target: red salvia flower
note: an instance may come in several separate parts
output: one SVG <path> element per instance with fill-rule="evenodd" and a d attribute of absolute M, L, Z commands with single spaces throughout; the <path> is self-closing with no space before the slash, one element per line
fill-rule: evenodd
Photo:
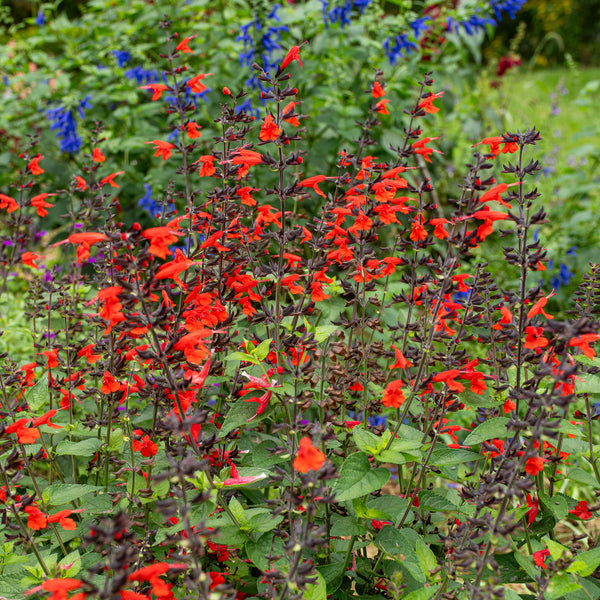
<path fill-rule="evenodd" d="M 207 88 L 202 82 L 205 77 L 213 74 L 211 72 L 206 74 L 199 74 L 193 77 L 186 82 L 186 86 L 190 89 L 191 92 L 196 93 L 200 93 L 204 92 Z"/>
<path fill-rule="evenodd" d="M 156 157 L 161 156 L 163 161 L 169 158 L 172 154 L 172 150 L 175 146 L 169 142 L 158 140 L 152 140 L 154 141 L 145 142 L 145 144 L 154 144 L 154 150 L 156 150 L 154 156 Z"/>
<path fill-rule="evenodd" d="M 396 409 L 403 405 L 406 399 L 402 390 L 404 383 L 402 380 L 393 380 L 386 386 L 381 403 L 386 407 Z"/>
<path fill-rule="evenodd" d="M 28 515 L 27 523 L 27 527 L 33 530 L 38 531 L 47 527 L 47 518 L 45 514 L 36 506 L 31 505 L 24 508 L 24 512 Z"/>
<path fill-rule="evenodd" d="M 308 437 L 303 437 L 300 441 L 299 448 L 293 463 L 293 469 L 302 473 L 306 473 L 310 470 L 319 470 L 325 461 L 325 454 L 312 445 L 312 440 Z"/>
<path fill-rule="evenodd" d="M 533 553 L 532 555 L 535 565 L 542 568 L 544 570 L 548 569 L 547 568 L 545 561 L 548 556 L 550 556 L 550 552 L 547 548 Z"/>
<path fill-rule="evenodd" d="M 21 262 L 25 265 L 37 269 L 39 265 L 36 265 L 34 261 L 42 257 L 37 254 L 32 252 L 26 251 L 21 256 Z"/>
<path fill-rule="evenodd" d="M 273 141 L 277 139 L 281 133 L 281 129 L 277 127 L 277 126 L 271 114 L 267 114 L 262 125 L 261 125 L 259 137 L 262 141 Z"/>
<path fill-rule="evenodd" d="M 30 171 L 32 175 L 38 175 L 46 172 L 40 166 L 38 162 L 44 158 L 42 155 L 38 154 L 28 163 L 27 167 L 29 171 Z"/>
<path fill-rule="evenodd" d="M 57 194 L 43 193 L 32 197 L 29 204 L 37 209 L 37 215 L 40 217 L 44 217 L 49 213 L 46 209 L 54 206 L 53 204 L 46 202 L 46 198 L 51 196 L 55 196 Z"/>
<path fill-rule="evenodd" d="M 299 51 L 301 46 L 309 42 L 304 41 L 300 46 L 294 45 L 289 51 L 283 60 L 280 66 L 279 71 L 283 71 L 291 62 L 296 61 L 299 63 L 301 70 L 302 68 L 302 63 L 300 59 Z"/>
<path fill-rule="evenodd" d="M 421 101 L 418 107 L 423 110 L 427 113 L 437 113 L 440 109 L 433 105 L 433 101 L 441 96 L 445 93 L 443 91 L 435 94 L 431 93 Z"/>
<path fill-rule="evenodd" d="M 372 95 L 375 99 L 383 97 L 385 95 L 385 91 L 381 85 L 378 81 L 375 81 L 372 90 Z"/>
<path fill-rule="evenodd" d="M 92 157 L 92 161 L 100 163 L 105 161 L 107 159 L 106 158 L 100 149 L 96 147 L 96 148 L 93 149 Z"/>
<path fill-rule="evenodd" d="M 527 459 L 525 465 L 525 472 L 533 476 L 537 475 L 539 472 L 543 471 L 544 465 L 544 461 L 545 460 L 538 456 L 536 457 L 532 457 Z"/>
<path fill-rule="evenodd" d="M 100 187 L 101 187 L 108 183 L 111 187 L 115 188 L 119 188 L 119 186 L 114 182 L 114 178 L 119 175 L 124 174 L 124 171 L 119 171 L 121 172 L 112 173 L 102 179 L 99 183 Z"/>
<path fill-rule="evenodd" d="M 8 214 L 14 212 L 19 209 L 19 205 L 13 198 L 3 194 L 0 194 L 0 209 L 6 209 Z"/>
<path fill-rule="evenodd" d="M 587 520 L 593 517 L 593 515 L 589 509 L 588 505 L 586 501 L 581 501 L 576 505 L 575 509 L 569 510 L 569 513 L 583 520 Z"/>
<path fill-rule="evenodd" d="M 193 53 L 193 50 L 190 49 L 188 45 L 189 42 L 197 36 L 193 35 L 189 37 L 186 37 L 176 46 L 175 51 L 179 51 L 183 53 Z"/>
<path fill-rule="evenodd" d="M 155 101 L 161 98 L 163 91 L 171 89 L 167 85 L 161 84 L 147 84 L 149 85 L 142 86 L 138 89 L 150 89 L 153 93 L 151 100 Z"/>

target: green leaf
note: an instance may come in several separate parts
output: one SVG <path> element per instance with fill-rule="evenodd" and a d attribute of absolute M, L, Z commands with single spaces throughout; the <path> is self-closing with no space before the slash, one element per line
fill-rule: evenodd
<path fill-rule="evenodd" d="M 359 449 L 364 452 L 371 455 L 375 455 L 382 451 L 390 437 L 390 433 L 386 431 L 388 433 L 387 440 L 372 433 L 358 426 L 357 426 L 352 429 L 352 434 L 354 441 Z"/>
<path fill-rule="evenodd" d="M 427 579 L 421 565 L 415 549 L 417 541 L 421 539 L 417 533 L 409 529 L 405 529 L 399 530 L 392 526 L 386 525 L 381 529 L 374 542 L 381 547 L 392 559 L 402 564 L 408 571 L 412 577 L 421 583 L 425 583 Z"/>
<path fill-rule="evenodd" d="M 578 381 L 576 387 L 577 393 L 583 393 L 600 394 L 600 377 L 592 374 L 587 373 L 583 375 L 584 379 L 583 381 Z"/>
<path fill-rule="evenodd" d="M 252 511 L 248 510 L 246 514 L 247 518 L 247 526 L 251 532 L 266 532 L 270 531 L 279 525 L 283 519 L 283 515 L 273 516 L 269 510 L 252 516 L 248 518 L 248 514 Z"/>
<path fill-rule="evenodd" d="M 102 487 L 83 484 L 59 484 L 53 484 L 44 489 L 42 496 L 44 502 L 53 506 L 59 506 L 73 501 L 100 490 L 103 488 Z"/>
<path fill-rule="evenodd" d="M 29 409 L 34 412 L 38 411 L 49 402 L 49 396 L 47 380 L 46 378 L 40 378 L 37 383 L 26 392 L 25 396 Z"/>
<path fill-rule="evenodd" d="M 256 414 L 257 403 L 251 402 L 246 402 L 241 398 L 232 405 L 227 413 L 220 431 L 220 436 L 223 437 L 235 429 L 243 425 L 247 425 L 249 420 Z M 259 419 L 257 416 L 257 423 Z"/>
<path fill-rule="evenodd" d="M 58 456 L 70 455 L 75 456 L 86 456 L 91 459 L 95 453 L 99 450 L 103 443 L 99 438 L 91 438 L 77 442 L 71 442 L 67 440 L 63 440 L 57 445 L 56 452 Z"/>
<path fill-rule="evenodd" d="M 229 504 L 229 509 L 236 519 L 240 524 L 245 524 L 246 522 L 245 512 L 240 502 L 234 497 L 232 497 Z"/>
<path fill-rule="evenodd" d="M 261 342 L 257 347 L 252 350 L 252 355 L 261 362 L 266 358 L 270 351 L 271 339 L 266 339 Z"/>
<path fill-rule="evenodd" d="M 559 432 L 568 435 L 573 435 L 577 437 L 583 437 L 585 434 L 583 430 L 569 422 L 569 421 L 565 419 L 561 419 L 560 423 Z"/>
<path fill-rule="evenodd" d="M 338 330 L 338 327 L 334 325 L 323 325 L 317 327 L 314 335 L 318 344 L 324 341 L 332 335 Z"/>
<path fill-rule="evenodd" d="M 593 475 L 586 471 L 577 467 L 569 468 L 566 477 L 571 480 L 597 489 L 600 488 L 600 484 Z"/>
<path fill-rule="evenodd" d="M 554 600 L 560 598 L 564 598 L 565 594 L 581 589 L 581 585 L 570 580 L 569 573 L 563 573 L 553 576 L 548 590 L 544 594 L 544 598 L 548 600 Z"/>
<path fill-rule="evenodd" d="M 555 561 L 559 559 L 564 553 L 568 551 L 566 547 L 553 540 L 548 537 L 544 537 L 543 541 L 550 552 L 551 558 Z"/>
<path fill-rule="evenodd" d="M 600 546 L 593 549 L 579 554 L 575 557 L 575 561 L 566 570 L 568 573 L 577 573 L 583 577 L 589 577 L 600 565 Z"/>
<path fill-rule="evenodd" d="M 326 600 L 327 596 L 326 585 L 325 581 L 322 575 L 317 571 L 316 574 L 317 581 L 313 584 L 308 584 L 302 596 L 306 600 Z M 312 573 L 309 577 L 315 577 Z"/>
<path fill-rule="evenodd" d="M 235 351 L 231 353 L 227 356 L 225 358 L 226 361 L 233 361 L 250 362 L 254 364 L 260 364 L 261 361 L 249 354 L 244 353 Z"/>
<path fill-rule="evenodd" d="M 339 502 L 350 500 L 363 496 L 380 489 L 386 484 L 391 475 L 388 469 L 382 468 L 371 468 L 367 455 L 361 451 L 353 454 L 346 458 L 341 468 L 339 479 L 335 480 L 332 490 Z"/>
<path fill-rule="evenodd" d="M 389 520 L 397 524 L 398 524 L 404 515 L 409 503 L 409 499 L 407 499 L 387 494 L 373 498 L 369 498 L 367 505 L 369 510 L 374 510 L 383 512 L 385 515 L 384 520 Z"/>
<path fill-rule="evenodd" d="M 433 585 L 435 586 L 425 587 L 415 590 L 406 595 L 402 596 L 403 600 L 429 600 L 435 593 L 440 585 Z"/>
<path fill-rule="evenodd" d="M 273 536 L 272 534 L 265 533 L 256 540 L 248 540 L 245 545 L 246 553 L 251 562 L 264 572 L 274 567 L 281 568 L 285 565 L 285 558 L 282 558 L 272 563 L 265 557 L 272 556 L 284 555 L 283 543 L 281 539 Z"/>
<path fill-rule="evenodd" d="M 438 566 L 436 558 L 434 554 L 427 544 L 422 539 L 418 539 L 415 546 L 415 550 L 421 567 L 426 576 L 430 578 L 431 571 L 435 570 Z"/>
<path fill-rule="evenodd" d="M 334 522 L 331 528 L 330 535 L 334 537 L 349 537 L 354 535 L 358 536 L 366 534 L 367 530 L 366 526 L 353 516 L 349 516 L 347 517 L 342 517 Z"/>
<path fill-rule="evenodd" d="M 568 508 L 566 500 L 563 496 L 558 495 L 551 497 L 543 491 L 539 491 L 538 495 L 541 502 L 553 515 L 557 521 L 560 521 L 566 517 L 568 513 Z"/>
<path fill-rule="evenodd" d="M 432 511 L 457 511 L 458 506 L 445 497 L 438 493 L 431 490 L 424 490 L 419 493 L 419 507 Z"/>
<path fill-rule="evenodd" d="M 509 419 L 505 417 L 496 417 L 486 421 L 478 426 L 467 436 L 463 442 L 463 445 L 471 446 L 479 444 L 484 441 L 495 438 L 506 438 L 509 434 L 506 425 L 509 421 Z"/>
<path fill-rule="evenodd" d="M 440 447 L 433 450 L 430 461 L 431 464 L 438 467 L 460 464 L 476 461 L 482 458 L 480 454 L 462 449 L 456 449 L 444 447 Z"/>

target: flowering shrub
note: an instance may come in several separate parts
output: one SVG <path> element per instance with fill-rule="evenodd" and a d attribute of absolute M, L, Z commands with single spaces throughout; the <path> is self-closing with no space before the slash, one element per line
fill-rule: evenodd
<path fill-rule="evenodd" d="M 600 593 L 593 576 L 600 556 L 586 523 L 598 508 L 593 491 L 600 486 L 594 441 L 595 397 L 600 392 L 596 352 L 599 269 L 594 265 L 575 298 L 573 321 L 556 320 L 547 306 L 551 294 L 536 285 L 546 252 L 534 233 L 546 215 L 530 182 L 541 165 L 528 154 L 541 138 L 535 128 L 473 140 L 472 157 L 447 215 L 433 200 L 434 183 L 416 161 L 434 161 L 438 137 L 427 126 L 444 99 L 430 72 L 422 76 L 392 160 L 367 153 L 381 132 L 380 116 L 401 109 L 379 72 L 368 88 L 358 139 L 338 155 L 336 172 L 308 171 L 304 126 L 312 126 L 294 82 L 310 77 L 301 44 L 292 46 L 271 70 L 253 63 L 267 105 L 259 118 L 241 108 L 246 93 L 225 86 L 193 61 L 194 36 L 179 35 L 165 18 L 164 84 L 145 84 L 175 138 L 140 139 L 141 150 L 171 170 L 171 179 L 151 227 L 119 220 L 119 190 L 128 177 L 113 161 L 101 122 L 96 124 L 82 168 L 71 171 L 68 190 L 47 187 L 45 150 L 34 137 L 20 153 L 19 177 L 0 198 L 9 243 L 2 246 L 1 292 L 8 293 L 27 280 L 27 318 L 34 339 L 27 362 L 3 354 L 0 375 L 2 409 L 0 479 L 3 542 L 0 581 L 4 595 L 67 599 L 232 598 L 513 598 L 532 590 L 538 597 Z M 516 284 L 501 290 L 485 263 L 468 264 L 472 252 L 500 234 L 505 241 L 504 262 Z M 197 131 L 211 122 L 187 97 L 209 81 L 219 101 L 212 146 L 199 145 Z M 36 235 L 61 199 L 71 208 L 52 241 Z M 302 208 L 308 196 L 320 202 L 315 212 Z"/>
<path fill-rule="evenodd" d="M 249 94 L 236 106 L 262 117 L 265 105 L 260 93 L 267 90 L 250 66 L 254 61 L 273 69 L 283 59 L 284 49 L 309 39 L 311 44 L 304 60 L 315 76 L 301 82 L 304 101 L 303 111 L 311 114 L 316 123 L 307 140 L 314 149 L 308 167 L 326 164 L 328 170 L 335 168 L 335 155 L 354 138 L 353 123 L 360 115 L 355 105 L 372 78 L 372 67 L 389 69 L 394 93 L 407 102 L 406 87 L 423 72 L 422 61 L 435 66 L 439 79 L 453 79 L 460 68 L 471 72 L 472 56 L 479 56 L 486 27 L 489 32 L 502 16 L 511 16 L 504 2 L 458 2 L 447 0 L 425 7 L 408 1 L 401 10 L 386 2 L 338 0 L 318 3 L 224 2 L 218 11 L 201 0 L 165 3 L 159 10 L 188 23 L 196 55 L 204 57 L 219 82 L 235 90 L 244 87 Z M 40 136 L 45 151 L 47 181 L 58 189 L 67 189 L 69 181 L 63 164 L 79 168 L 95 122 L 100 119 L 104 123 L 105 148 L 122 164 L 130 183 L 121 190 L 122 220 L 130 225 L 136 218 L 146 225 L 155 215 L 150 199 L 163 198 L 168 185 L 169 170 L 151 160 L 140 141 L 158 138 L 162 128 L 161 109 L 172 100 L 166 93 L 155 103 L 151 86 L 167 85 L 156 66 L 162 50 L 155 37 L 156 12 L 143 0 L 115 4 L 112 0 L 90 0 L 82 17 L 71 19 L 57 13 L 54 5 L 45 4 L 25 23 L 0 32 L 6 44 L 0 53 L 4 107 L 0 138 L 7 151 L 0 153 L 0 186 L 6 186 L 18 168 L 18 152 L 28 133 Z M 193 103 L 206 116 L 219 109 L 213 94 L 188 88 L 185 101 Z M 389 132 L 374 151 L 390 160 L 389 145 L 400 142 L 394 131 L 402 128 L 401 114 L 389 114 Z M 211 137 L 218 133 L 207 123 L 200 141 L 209 155 Z M 463 105 L 447 93 L 445 103 Z M 177 142 L 177 128 L 164 141 Z M 151 195 L 138 193 L 146 183 Z M 469 116 L 459 111 L 460 122 Z M 148 211 L 140 215 L 139 206 Z"/>

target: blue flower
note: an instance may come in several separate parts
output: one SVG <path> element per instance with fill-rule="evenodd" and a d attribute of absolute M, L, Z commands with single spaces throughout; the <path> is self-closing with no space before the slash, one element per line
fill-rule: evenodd
<path fill-rule="evenodd" d="M 41 8 L 38 13 L 34 21 L 35 25 L 39 26 L 43 26 L 45 23 L 45 16 L 43 8 Z"/>
<path fill-rule="evenodd" d="M 118 67 L 121 68 L 132 58 L 129 52 L 121 50 L 113 50 L 111 52 L 117 61 Z"/>
<path fill-rule="evenodd" d="M 144 187 L 146 192 L 144 196 L 138 200 L 138 206 L 150 214 L 150 216 L 155 217 L 160 214 L 161 210 L 161 206 L 156 200 L 152 198 L 152 188 L 149 183 L 144 183 Z"/>
<path fill-rule="evenodd" d="M 320 0 L 322 5 L 322 17 L 325 25 L 328 29 L 329 25 L 339 23 L 342 28 L 351 23 L 352 13 L 352 9 L 357 8 L 362 15 L 365 9 L 370 5 L 372 0 L 347 0 L 342 4 L 329 9 L 330 4 L 328 0 Z"/>
<path fill-rule="evenodd" d="M 527 0 L 491 0 L 490 3 L 491 8 L 493 9 L 497 19 L 501 20 L 503 11 L 509 15 L 511 19 L 515 18 L 516 14 L 523 6 Z"/>
<path fill-rule="evenodd" d="M 135 81 L 139 86 L 144 85 L 150 83 L 155 83 L 159 81 L 159 77 L 158 73 L 156 69 L 152 70 L 144 70 L 141 66 L 137 66 L 126 71 L 124 74 L 126 78 Z"/>
<path fill-rule="evenodd" d="M 47 118 L 51 122 L 50 129 L 57 132 L 57 137 L 60 141 L 60 151 L 75 154 L 81 149 L 82 143 L 82 138 L 77 133 L 77 121 L 73 110 L 59 105 L 58 107 L 49 109 L 45 113 Z M 89 101 L 90 97 L 88 94 L 78 105 L 76 110 L 82 120 L 85 115 L 84 110 L 91 107 Z"/>
<path fill-rule="evenodd" d="M 418 49 L 417 44 L 409 40 L 408 35 L 403 33 L 396 36 L 393 39 L 389 37 L 383 42 L 383 49 L 391 64 L 393 65 L 401 58 L 409 54 L 414 50 Z"/>
<path fill-rule="evenodd" d="M 420 38 L 422 34 L 426 32 L 430 28 L 427 24 L 432 18 L 428 16 L 424 16 L 426 17 L 419 18 L 413 21 L 410 25 L 411 28 L 414 32 L 415 38 Z"/>

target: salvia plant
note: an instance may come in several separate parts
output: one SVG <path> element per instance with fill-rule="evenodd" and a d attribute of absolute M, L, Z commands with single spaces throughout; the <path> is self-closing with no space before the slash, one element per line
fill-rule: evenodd
<path fill-rule="evenodd" d="M 165 98 L 163 135 L 142 147 L 173 172 L 164 194 L 152 198 L 155 223 L 150 227 L 121 222 L 118 191 L 127 175 L 112 165 L 101 122 L 90 124 L 81 166 L 65 190 L 45 186 L 44 151 L 34 136 L 21 150 L 19 176 L 0 197 L 3 233 L 0 280 L 2 293 L 26 289 L 25 318 L 31 337 L 26 360 L 12 361 L 12 350 L 0 356 L 0 593 L 7 598 L 93 599 L 374 598 L 439 599 L 600 597 L 595 575 L 600 559 L 591 522 L 598 507 L 597 418 L 599 268 L 593 265 L 573 300 L 571 320 L 560 321 L 547 311 L 551 292 L 537 285 L 546 254 L 538 230 L 546 216 L 532 181 L 540 166 L 532 155 L 541 134 L 535 129 L 505 132 L 474 142 L 471 160 L 447 212 L 433 200 L 434 183 L 419 162 L 435 161 L 437 136 L 427 128 L 427 116 L 441 109 L 433 73 L 424 73 L 404 114 L 404 136 L 387 161 L 369 153 L 381 131 L 380 115 L 399 110 L 379 71 L 366 91 L 354 141 L 338 156 L 334 172 L 305 172 L 305 128 L 311 125 L 293 81 L 301 81 L 303 44 L 294 45 L 271 69 L 252 64 L 266 106 L 260 118 L 242 108 L 247 92 L 228 89 L 197 64 L 193 36 L 180 35 L 165 17 L 161 82 L 141 83 L 156 103 Z M 498 235 L 504 240 L 504 277 L 515 285 L 501 290 L 487 264 L 474 262 L 471 252 Z M 209 152 L 199 144 L 200 128 L 209 125 L 189 98 L 210 86 L 220 102 Z M 52 235 L 40 231 L 60 197 L 69 207 Z M 319 201 L 316 212 L 304 208 L 309 198 Z"/>

